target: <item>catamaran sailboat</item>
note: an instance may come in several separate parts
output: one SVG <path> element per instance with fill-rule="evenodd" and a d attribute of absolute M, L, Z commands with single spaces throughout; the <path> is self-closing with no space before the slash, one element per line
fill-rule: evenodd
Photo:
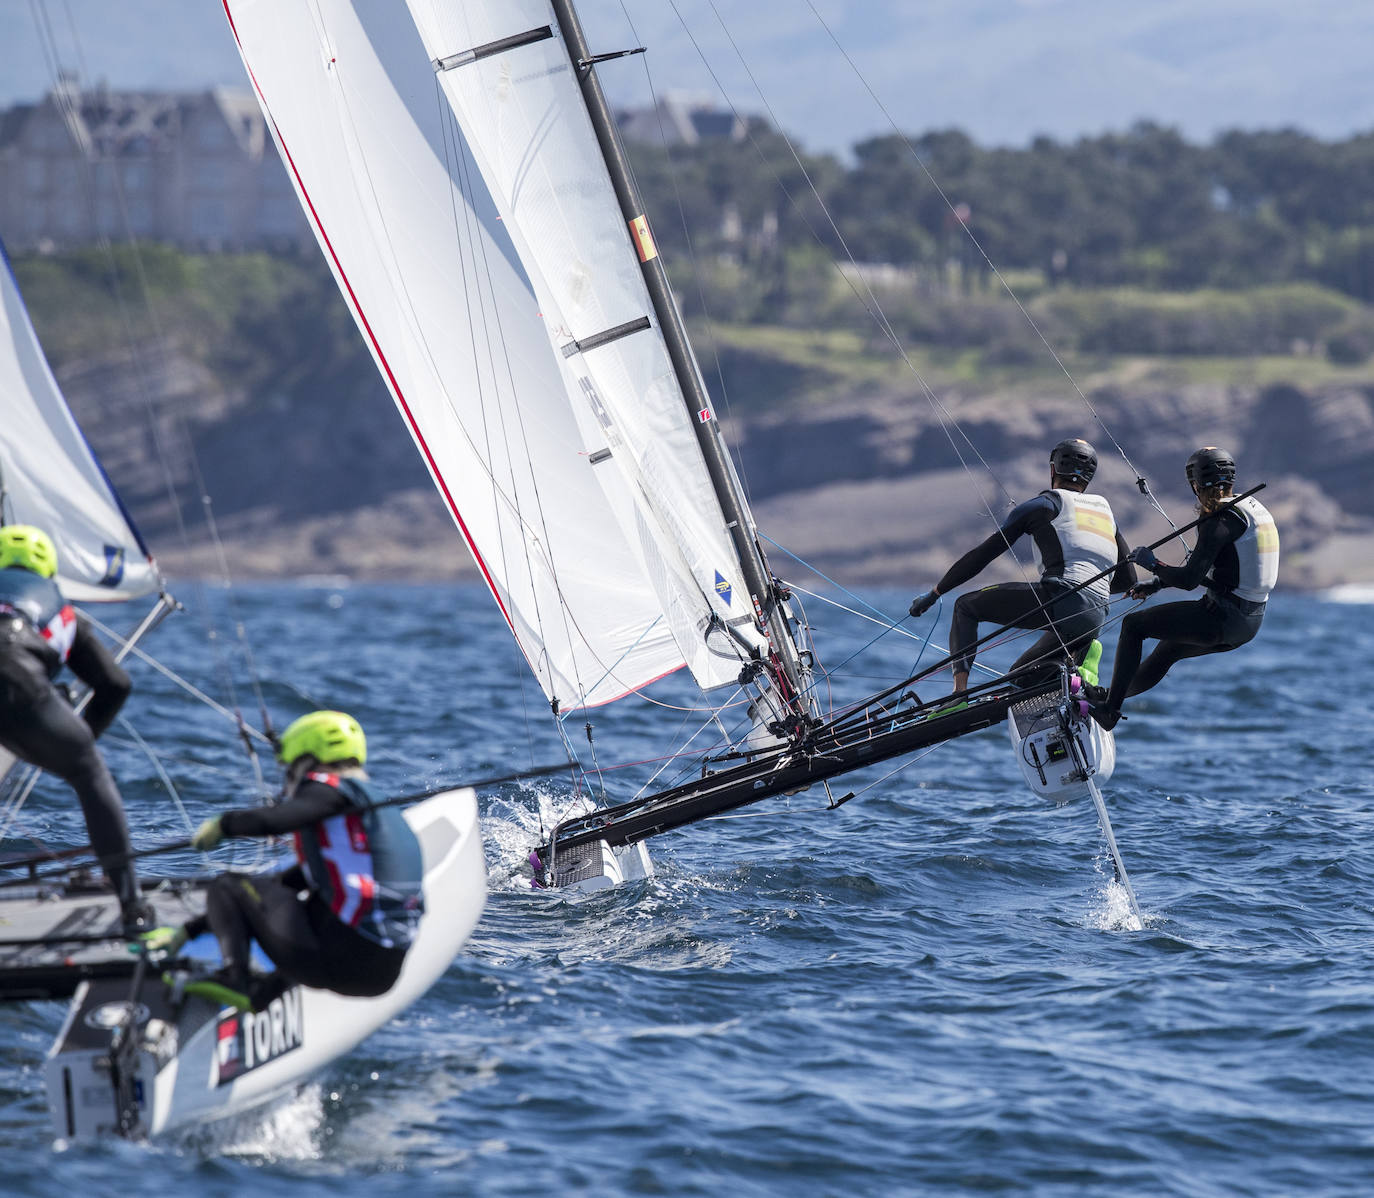
<path fill-rule="evenodd" d="M 67 1141 L 108 1135 L 152 1136 L 250 1109 L 298 1085 L 413 1002 L 446 970 L 472 931 L 486 899 L 485 868 L 474 792 L 465 788 L 439 793 L 405 812 L 422 848 L 427 911 L 398 983 L 379 998 L 356 999 L 301 987 L 292 988 L 260 1013 L 240 1013 L 182 993 L 162 977 L 163 964 L 130 952 L 115 896 L 76 862 L 81 851 L 41 852 L 0 866 L 26 865 L 28 874 L 0 881 L 0 1000 L 70 1000 L 68 1015 L 47 1059 L 45 1074 L 54 1134 Z M 0 276 L 0 458 L 3 520 L 41 525 L 57 544 L 63 594 L 79 602 L 130 600 L 154 594 L 156 606 L 119 648 L 121 657 L 174 607 L 146 548 L 73 418 L 47 364 L 7 260 Z M 162 923 L 179 924 L 204 911 L 204 877 L 144 877 L 144 894 Z M 7 783 L 4 811 L 8 823 L 35 781 L 33 772 L 18 768 Z M 188 950 L 214 960 L 212 939 L 207 936 Z"/>
<path fill-rule="evenodd" d="M 684 755 L 691 780 L 618 802 L 579 803 L 530 854 L 536 886 L 598 887 L 649 872 L 644 839 L 744 804 L 804 788 L 1022 714 L 1013 732 L 1021 757 L 1052 751 L 1056 791 L 1100 778 L 1110 735 L 1088 725 L 1067 665 L 1058 679 L 1028 687 L 997 678 L 952 704 L 919 700 L 911 677 L 856 705 L 825 711 L 818 698 L 816 653 L 770 566 L 690 344 L 599 79 L 599 64 L 637 51 L 594 54 L 569 0 L 406 0 L 420 39 L 399 37 L 395 8 L 382 14 L 354 0 L 222 0 L 250 78 L 315 235 L 396 405 L 545 698 L 560 733 L 569 714 L 643 692 L 658 677 L 685 666 L 704 694 L 746 704 L 752 718 L 708 753 Z"/>

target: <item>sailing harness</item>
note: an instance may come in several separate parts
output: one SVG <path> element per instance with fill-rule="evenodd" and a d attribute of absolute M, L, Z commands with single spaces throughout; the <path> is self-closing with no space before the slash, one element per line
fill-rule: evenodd
<path fill-rule="evenodd" d="M 355 779 L 321 771 L 308 773 L 307 780 L 335 788 L 353 808 L 292 833 L 296 855 L 314 891 L 340 921 L 384 948 L 407 947 L 413 942 L 424 907 L 422 890 L 423 866 L 419 845 L 398 807 L 383 806 L 368 787 Z"/>
<path fill-rule="evenodd" d="M 45 643 L 43 656 L 49 677 L 54 679 L 67 661 L 76 638 L 77 620 L 74 608 L 67 603 L 56 583 L 22 567 L 0 568 L 0 618 L 21 619 L 40 636 Z"/>

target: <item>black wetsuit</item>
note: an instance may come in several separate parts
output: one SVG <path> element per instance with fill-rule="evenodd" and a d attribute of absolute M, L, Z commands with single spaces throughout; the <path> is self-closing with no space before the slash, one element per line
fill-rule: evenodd
<path fill-rule="evenodd" d="M 120 794 L 95 742 L 115 717 L 131 691 L 130 679 L 79 613 L 73 613 L 77 625 L 65 663 L 79 679 L 92 688 L 91 700 L 80 717 L 53 682 L 63 663 L 53 645 L 40 634 L 34 619 L 43 620 L 53 603 L 62 603 L 55 585 L 24 569 L 0 569 L 0 743 L 17 757 L 61 778 L 77 792 L 91 844 L 126 912 L 137 906 L 138 894 L 127 823 Z M 29 590 L 39 593 L 41 607 L 30 601 Z"/>
<path fill-rule="evenodd" d="M 299 984 L 353 996 L 374 996 L 387 992 L 398 978 L 408 946 L 386 947 L 344 923 L 318 894 L 299 864 L 277 875 L 247 875 L 231 872 L 214 879 L 207 892 L 207 915 L 186 925 L 190 937 L 210 929 L 218 939 L 228 984 L 249 995 L 258 1010 L 291 985 Z M 226 836 L 266 836 L 293 833 L 357 809 L 352 800 L 337 787 L 306 779 L 291 798 L 277 806 L 229 811 L 222 816 L 221 827 Z M 280 972 L 254 982 L 248 970 L 251 938 L 256 940 Z"/>
<path fill-rule="evenodd" d="M 1247 521 L 1230 507 L 1199 525 L 1197 544 L 1185 565 L 1176 567 L 1158 563 L 1154 569 L 1161 585 L 1189 591 L 1206 582 L 1210 593 L 1199 600 L 1173 602 L 1133 612 L 1122 623 L 1106 708 L 1118 712 L 1124 699 L 1152 689 L 1178 660 L 1228 651 L 1248 642 L 1259 632 L 1266 605 L 1263 601 L 1248 601 L 1230 594 L 1239 580 L 1239 562 L 1234 543 L 1247 531 Z M 1141 665 L 1142 642 L 1149 638 L 1161 642 Z"/>
<path fill-rule="evenodd" d="M 1046 631 L 1014 662 L 1011 673 L 1040 660 L 1060 658 L 1066 649 L 1079 664 L 1106 620 L 1107 603 L 1086 588 L 1073 592 L 1073 585 L 1057 576 L 1064 570 L 1063 551 L 1051 524 L 1061 512 L 1061 499 L 1051 490 L 1017 505 L 1000 529 L 958 560 L 939 581 L 936 588 L 942 595 L 970 580 L 1026 534 L 1034 537 L 1044 567 L 1041 582 L 1001 582 L 961 596 L 955 603 L 950 632 L 950 649 L 955 673 L 969 673 L 977 653 L 973 648 L 980 622 Z M 1110 584 L 1111 594 L 1126 592 L 1136 581 L 1135 568 L 1124 560 L 1130 551 L 1120 533 L 1116 533 L 1118 564 Z"/>

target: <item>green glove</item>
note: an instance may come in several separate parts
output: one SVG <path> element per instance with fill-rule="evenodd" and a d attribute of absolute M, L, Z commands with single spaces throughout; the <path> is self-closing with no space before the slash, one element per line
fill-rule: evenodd
<path fill-rule="evenodd" d="M 184 926 L 173 927 L 169 926 L 161 926 L 143 934 L 139 938 L 143 946 L 150 951 L 160 952 L 172 955 L 185 945 L 189 937 Z"/>
<path fill-rule="evenodd" d="M 206 820 L 202 823 L 191 838 L 191 845 L 199 851 L 209 851 L 218 845 L 224 838 L 220 815 Z"/>

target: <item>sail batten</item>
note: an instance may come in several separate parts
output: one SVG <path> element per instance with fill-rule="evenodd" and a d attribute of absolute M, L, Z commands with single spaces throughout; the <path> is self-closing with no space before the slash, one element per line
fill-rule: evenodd
<path fill-rule="evenodd" d="M 603 480 L 618 473 L 631 506 L 614 508 L 629 541 L 637 550 L 672 634 L 700 686 L 710 688 L 737 682 L 742 660 L 767 650 L 767 640 L 754 622 L 749 586 L 738 548 L 741 519 L 727 516 L 694 424 L 714 424 L 714 413 L 696 379 L 690 402 L 673 352 L 652 313 L 656 308 L 640 266 L 657 255 L 645 219 L 626 222 L 578 81 L 564 31 L 549 0 L 470 0 L 461 4 L 407 0 L 431 61 L 442 62 L 462 53 L 463 47 L 504 45 L 508 48 L 437 76 L 539 299 L 546 335 L 561 357 L 578 421 L 610 452 Z M 716 623 L 747 617 L 742 646 L 731 642 L 724 654 L 707 642 Z M 522 41 L 522 33 L 548 25 L 554 37 Z"/>

